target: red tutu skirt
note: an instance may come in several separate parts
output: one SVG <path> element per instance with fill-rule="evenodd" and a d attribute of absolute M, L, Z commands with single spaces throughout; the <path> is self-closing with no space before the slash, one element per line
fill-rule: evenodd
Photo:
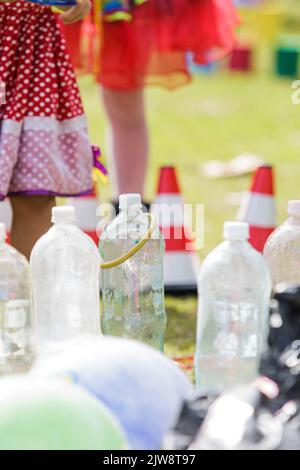
<path fill-rule="evenodd" d="M 92 187 L 92 173 L 93 159 L 87 132 L 87 126 L 78 89 L 66 45 L 56 18 L 48 8 L 21 1 L 9 4 L 0 3 L 0 81 L 2 92 L 5 88 L 5 100 L 0 101 L 0 200 L 8 194 L 76 195 L 90 191 Z"/>
<path fill-rule="evenodd" d="M 231 0 L 148 0 L 144 3 L 133 9 L 133 17 L 132 21 L 103 22 L 101 29 L 101 46 L 96 59 L 98 72 L 97 79 L 106 87 L 118 90 L 130 90 L 146 85 L 159 85 L 169 88 L 175 88 L 189 81 L 190 77 L 187 67 L 186 57 L 188 52 L 192 53 L 195 61 L 201 65 L 217 59 L 230 52 L 234 44 L 234 30 L 239 21 Z M 76 58 L 75 36 L 69 42 L 73 57 L 78 65 L 78 55 Z M 83 27 L 82 33 L 93 31 L 88 27 Z"/>

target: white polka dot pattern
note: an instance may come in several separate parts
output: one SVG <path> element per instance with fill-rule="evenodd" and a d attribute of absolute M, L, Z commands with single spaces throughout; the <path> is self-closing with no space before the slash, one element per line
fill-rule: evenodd
<path fill-rule="evenodd" d="M 87 191 L 92 187 L 91 173 L 92 167 L 92 156 L 79 92 L 71 65 L 65 42 L 56 19 L 50 9 L 25 2 L 18 2 L 10 4 L 0 4 L 0 80 L 6 84 L 6 103 L 0 107 L 0 197 L 13 192 L 30 192 L 56 194 L 75 194 Z"/>

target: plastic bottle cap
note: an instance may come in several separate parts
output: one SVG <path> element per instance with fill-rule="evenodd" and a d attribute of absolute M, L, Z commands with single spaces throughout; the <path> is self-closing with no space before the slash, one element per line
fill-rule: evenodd
<path fill-rule="evenodd" d="M 119 196 L 119 206 L 120 210 L 129 210 L 130 208 L 134 208 L 138 209 L 142 208 L 142 202 L 141 195 L 137 193 L 130 193 L 128 194 L 123 194 Z"/>
<path fill-rule="evenodd" d="M 4 223 L 0 223 L 0 241 L 1 243 L 5 242 L 6 238 L 6 227 Z"/>
<path fill-rule="evenodd" d="M 245 222 L 225 222 L 224 227 L 224 238 L 228 240 L 247 240 L 249 237 L 249 224 Z"/>
<path fill-rule="evenodd" d="M 58 206 L 60 207 L 56 207 L 52 208 L 52 221 L 54 224 L 61 223 L 72 223 L 76 221 L 76 212 L 74 207 L 72 206 Z"/>
<path fill-rule="evenodd" d="M 291 215 L 300 215 L 300 200 L 290 200 L 288 203 L 288 214 Z"/>

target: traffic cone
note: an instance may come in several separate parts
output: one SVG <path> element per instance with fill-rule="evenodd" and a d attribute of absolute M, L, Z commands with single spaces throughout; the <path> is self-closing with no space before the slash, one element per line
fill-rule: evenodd
<path fill-rule="evenodd" d="M 192 241 L 184 225 L 184 207 L 174 167 L 162 167 L 160 173 L 157 193 L 157 197 L 152 205 L 151 210 L 155 217 L 165 238 L 165 255 L 164 270 L 165 292 L 168 294 L 197 294 L 197 275 L 199 268 L 199 260 L 197 255 L 192 246 Z"/>
<path fill-rule="evenodd" d="M 82 229 L 85 233 L 91 237 L 98 246 L 99 239 L 96 232 L 96 228 L 99 221 L 96 216 L 98 204 L 98 200 L 95 188 L 92 193 L 84 196 L 69 198 L 67 199 L 66 203 L 75 207 L 76 211 L 76 216 L 78 227 Z"/>
<path fill-rule="evenodd" d="M 274 187 L 272 166 L 268 165 L 263 165 L 258 168 L 254 174 L 250 190 L 247 194 L 242 203 L 237 216 L 238 220 L 249 223 L 250 229 L 250 237 L 249 241 L 254 248 L 261 252 L 262 252 L 267 239 L 276 227 L 276 210 L 274 194 Z"/>
<path fill-rule="evenodd" d="M 6 200 L 0 202 L 0 222 L 5 224 L 7 232 L 7 240 L 10 241 L 10 235 L 12 223 L 12 211 L 10 202 L 8 198 L 4 199 Z"/>

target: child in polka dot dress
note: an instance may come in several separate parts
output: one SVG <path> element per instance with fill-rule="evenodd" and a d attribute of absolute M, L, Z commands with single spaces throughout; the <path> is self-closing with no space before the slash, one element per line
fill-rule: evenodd
<path fill-rule="evenodd" d="M 93 160 L 83 108 L 70 60 L 57 18 L 50 8 L 23 1 L 0 0 L 0 201 L 9 195 L 13 210 L 12 243 L 28 257 L 35 241 L 49 228 L 50 212 L 55 203 L 55 196 L 78 195 L 89 193 L 92 187 L 92 170 Z M 80 4 L 69 8 L 61 17 L 66 24 L 80 19 L 89 11 L 90 4 L 89 0 L 84 0 Z"/>

